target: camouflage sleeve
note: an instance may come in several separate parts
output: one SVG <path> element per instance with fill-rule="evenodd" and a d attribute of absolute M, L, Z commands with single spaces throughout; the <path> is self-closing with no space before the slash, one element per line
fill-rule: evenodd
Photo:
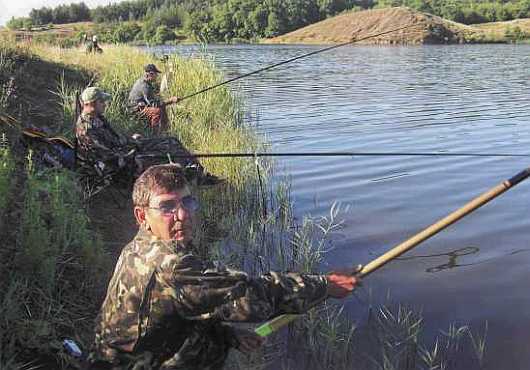
<path fill-rule="evenodd" d="M 103 136 L 99 130 L 94 129 L 90 129 L 87 131 L 87 135 L 90 139 L 92 148 L 96 150 L 101 154 L 105 156 L 113 156 L 116 154 L 114 149 L 112 147 L 108 146 L 104 139 L 105 139 L 104 134 Z"/>
<path fill-rule="evenodd" d="M 122 141 L 115 136 L 113 132 L 105 132 L 105 129 L 95 129 L 91 128 L 86 131 L 85 137 L 85 141 L 89 143 L 88 147 L 92 150 L 98 153 L 98 157 L 103 160 L 115 158 L 119 156 L 124 154 Z"/>
<path fill-rule="evenodd" d="M 282 313 L 302 313 L 326 299 L 327 295 L 327 278 L 323 275 L 310 275 L 294 273 L 282 273 L 271 272 L 251 280 L 245 273 L 233 270 L 214 268 L 202 270 L 196 269 L 184 262 L 174 269 L 169 281 L 176 294 L 174 303 L 178 312 L 185 318 L 196 320 L 219 319 L 225 321 L 259 322 Z"/>

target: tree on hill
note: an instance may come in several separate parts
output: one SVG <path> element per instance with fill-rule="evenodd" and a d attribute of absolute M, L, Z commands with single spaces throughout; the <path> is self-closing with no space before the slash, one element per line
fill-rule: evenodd
<path fill-rule="evenodd" d="M 6 27 L 13 30 L 19 29 L 30 28 L 33 24 L 33 23 L 30 17 L 21 17 L 17 18 L 13 17 L 6 23 Z"/>
<path fill-rule="evenodd" d="M 42 7 L 38 9 L 32 9 L 30 12 L 29 17 L 34 25 L 39 25 L 52 23 L 57 24 L 70 23 L 84 21 L 88 21 L 91 19 L 89 7 L 83 2 L 79 3 L 73 3 L 69 5 L 60 5 L 54 8 Z"/>

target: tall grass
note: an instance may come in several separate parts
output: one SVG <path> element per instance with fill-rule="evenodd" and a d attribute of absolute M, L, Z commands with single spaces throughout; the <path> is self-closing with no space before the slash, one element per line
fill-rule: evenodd
<path fill-rule="evenodd" d="M 149 63 L 155 63 L 168 74 L 168 89 L 165 93 L 166 97 L 174 95 L 183 96 L 219 82 L 224 78 L 206 59 L 187 60 L 174 54 L 165 62 L 140 50 L 123 46 L 107 46 L 103 54 L 87 55 L 80 49 L 64 49 L 56 47 L 38 45 L 32 50 L 43 58 L 58 63 L 75 66 L 91 72 L 93 76 L 91 83 L 99 86 L 112 94 L 113 98 L 108 105 L 106 115 L 114 127 L 123 132 L 131 134 L 135 132 L 149 134 L 143 124 L 126 111 L 128 94 L 135 80 L 143 76 L 143 66 Z M 225 86 L 184 101 L 168 108 L 171 125 L 168 133 L 180 139 L 184 145 L 197 152 L 214 151 L 256 150 L 259 146 L 258 140 L 246 127 L 242 121 L 240 102 Z M 228 178 L 235 184 L 246 183 L 245 166 L 240 160 L 226 160 L 205 160 L 204 163 L 209 170 Z M 61 84 L 61 91 L 68 90 Z M 72 95 L 68 92 L 61 95 Z"/>
<path fill-rule="evenodd" d="M 14 161 L 11 154 L 7 137 L 5 133 L 1 133 L 0 136 L 0 219 L 4 218 L 4 215 L 10 196 L 12 181 L 12 176 L 14 169 Z M 0 226 L 2 226 L 1 220 L 0 222 Z"/>
<path fill-rule="evenodd" d="M 100 242 L 92 235 L 75 180 L 70 173 L 53 171 L 38 173 L 28 161 L 23 201 L 19 225 L 14 225 L 17 234 L 16 247 L 8 256 L 4 250 L 1 257 L 10 259 L 11 263 L 3 267 L 2 280 L 9 282 L 0 295 L 1 328 L 0 343 L 1 348 L 0 363 L 48 357 L 56 368 L 60 357 L 61 339 L 66 336 L 74 336 L 87 346 L 91 337 L 92 322 L 86 320 L 98 309 L 94 298 L 100 296 L 110 267 Z"/>

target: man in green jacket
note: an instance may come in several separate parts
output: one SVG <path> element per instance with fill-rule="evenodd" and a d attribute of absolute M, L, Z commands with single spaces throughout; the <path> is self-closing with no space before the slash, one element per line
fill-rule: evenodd
<path fill-rule="evenodd" d="M 230 269 L 219 263 L 208 262 L 194 254 L 192 237 L 196 211 L 199 205 L 191 193 L 179 165 L 153 165 L 136 180 L 133 192 L 134 214 L 140 228 L 138 235 L 123 249 L 118 261 L 97 321 L 95 344 L 89 357 L 90 369 L 221 369 L 231 347 L 244 352 L 253 351 L 261 346 L 263 340 L 253 333 L 234 329 L 228 322 L 262 322 L 283 313 L 302 313 L 329 298 L 344 298 L 350 294 L 358 282 L 351 274 L 334 273 L 323 275 L 270 272 L 253 279 L 243 272 Z"/>
<path fill-rule="evenodd" d="M 195 179 L 197 185 L 214 185 L 222 181 L 217 177 L 207 172 L 193 155 L 182 144 L 178 139 L 173 137 L 157 138 L 134 138 L 127 138 L 114 130 L 104 116 L 107 101 L 111 100 L 111 95 L 96 87 L 89 87 L 81 93 L 82 111 L 77 121 L 75 130 L 76 134 L 78 156 L 89 165 L 94 167 L 102 175 L 121 173 L 125 175 L 135 175 L 151 165 L 167 161 L 167 156 L 177 155 L 173 160 L 186 168 L 186 172 L 190 178 Z"/>

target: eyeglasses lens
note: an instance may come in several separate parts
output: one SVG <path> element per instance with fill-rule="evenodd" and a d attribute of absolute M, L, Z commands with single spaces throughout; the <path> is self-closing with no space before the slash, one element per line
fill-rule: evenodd
<path fill-rule="evenodd" d="M 159 207 L 158 207 L 161 212 L 165 214 L 169 214 L 176 213 L 181 206 L 188 211 L 193 212 L 199 210 L 199 204 L 197 199 L 191 196 L 187 196 L 182 198 L 180 202 L 175 200 L 171 200 L 160 203 Z"/>

